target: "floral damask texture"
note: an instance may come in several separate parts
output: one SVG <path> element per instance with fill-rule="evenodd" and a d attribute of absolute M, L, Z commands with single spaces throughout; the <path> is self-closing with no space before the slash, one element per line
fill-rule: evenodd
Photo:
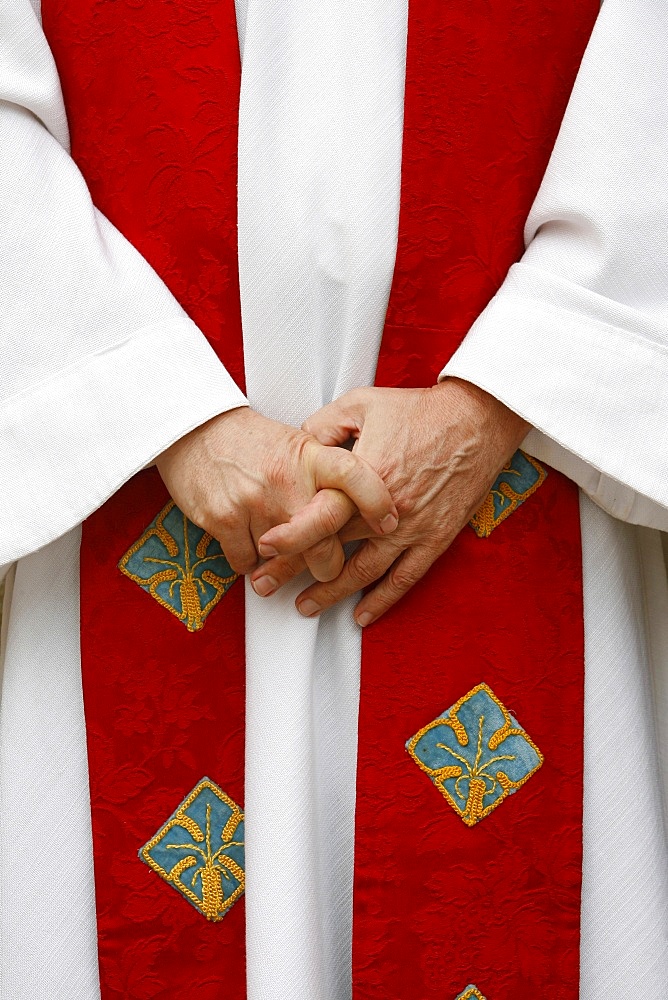
<path fill-rule="evenodd" d="M 243 351 L 241 338 L 236 225 L 237 135 L 240 65 L 234 0 L 176 0 L 167 3 L 150 0 L 42 0 L 43 25 L 56 59 L 68 113 L 73 154 L 90 189 L 95 204 L 141 252 L 210 341 L 237 382 L 243 386 Z"/>
<path fill-rule="evenodd" d="M 117 568 L 118 559 L 143 532 L 152 514 L 164 507 L 168 499 L 156 471 L 144 472 L 116 495 L 86 524 L 87 546 L 82 553 L 82 661 L 89 753 L 102 997 L 153 1000 L 192 995 L 217 1000 L 223 992 L 242 997 L 245 985 L 243 896 L 220 921 L 208 919 L 136 855 L 153 838 L 177 806 L 207 774 L 237 805 L 243 806 L 244 716 L 244 682 L 243 587 L 232 587 L 216 607 L 202 630 L 193 632 Z M 196 865 L 179 874 L 185 886 L 212 907 L 218 880 L 224 902 L 239 883 L 239 846 L 229 847 L 227 869 L 199 876 L 193 887 Z M 202 813 L 203 843 L 191 841 L 206 854 L 206 810 Z M 211 870 L 219 867 L 214 855 L 215 832 L 210 832 Z M 202 858 L 194 849 L 176 857 L 176 861 Z M 225 841 L 233 845 L 240 837 L 230 835 Z M 200 882 L 206 879 L 207 903 Z"/>

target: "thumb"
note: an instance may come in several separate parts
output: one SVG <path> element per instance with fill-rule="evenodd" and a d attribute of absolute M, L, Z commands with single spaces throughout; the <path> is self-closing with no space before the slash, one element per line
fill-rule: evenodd
<path fill-rule="evenodd" d="M 354 390 L 345 394 L 338 399 L 323 407 L 303 422 L 302 429 L 316 438 L 321 444 L 329 446 L 345 444 L 351 437 L 358 438 L 365 421 L 366 407 L 363 394 L 365 390 Z"/>

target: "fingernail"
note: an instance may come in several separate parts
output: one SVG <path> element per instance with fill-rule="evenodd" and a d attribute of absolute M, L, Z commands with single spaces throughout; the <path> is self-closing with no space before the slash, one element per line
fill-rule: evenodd
<path fill-rule="evenodd" d="M 380 528 L 383 533 L 389 533 L 395 530 L 398 524 L 398 519 L 395 515 L 390 513 L 383 518 L 380 522 Z"/>
<path fill-rule="evenodd" d="M 278 582 L 272 577 L 268 575 L 264 575 L 252 582 L 252 587 L 258 596 L 265 597 L 273 593 L 278 587 Z"/>
<path fill-rule="evenodd" d="M 369 612 L 362 612 L 356 619 L 357 623 L 363 628 L 369 624 L 374 620 L 373 614 Z"/>
<path fill-rule="evenodd" d="M 272 558 L 278 556 L 278 551 L 273 547 L 264 543 L 259 543 L 259 551 L 260 555 L 264 558 Z"/>
<path fill-rule="evenodd" d="M 298 606 L 298 610 L 300 614 L 306 617 L 311 617 L 322 611 L 321 606 L 312 600 L 308 599 L 304 599 Z"/>

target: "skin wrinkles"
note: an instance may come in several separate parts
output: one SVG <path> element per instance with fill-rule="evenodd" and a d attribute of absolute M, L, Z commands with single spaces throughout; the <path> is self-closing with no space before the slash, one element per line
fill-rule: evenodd
<path fill-rule="evenodd" d="M 364 388 L 351 391 L 314 414 L 298 429 L 269 419 L 245 407 L 220 415 L 175 443 L 155 462 L 173 498 L 188 517 L 219 540 L 233 569 L 249 575 L 256 593 L 266 598 L 307 568 L 316 580 L 297 597 L 297 609 L 307 617 L 317 615 L 349 595 L 370 587 L 358 605 L 354 617 L 363 627 L 381 616 L 426 573 L 480 506 L 495 479 L 531 427 L 499 401 L 474 385 L 453 378 L 427 389 Z M 343 546 L 349 540 L 362 542 L 346 562 Z M 339 447 L 354 439 L 352 451 Z"/>
<path fill-rule="evenodd" d="M 311 527 L 311 542 L 302 549 L 302 566 L 307 565 L 315 579 L 325 581 L 338 577 L 345 559 L 338 532 L 359 509 L 371 534 L 387 533 L 397 526 L 397 510 L 384 482 L 361 457 L 324 446 L 310 433 L 270 420 L 244 406 L 216 417 L 177 441 L 157 459 L 156 465 L 176 505 L 194 522 L 219 541 L 233 570 L 249 574 L 258 564 L 257 540 L 274 525 L 286 522 L 299 511 Z"/>
<path fill-rule="evenodd" d="M 375 584 L 356 607 L 355 618 L 362 627 L 377 619 L 414 585 L 447 548 L 482 503 L 496 477 L 527 434 L 530 426 L 496 399 L 470 383 L 451 378 L 429 389 L 388 389 L 375 387 L 353 390 L 309 418 L 303 426 L 323 444 L 339 445 L 354 437 L 353 454 L 364 458 L 381 476 L 395 500 L 400 520 L 399 528 L 387 538 L 373 537 L 355 513 L 339 534 L 341 541 L 365 540 L 345 564 L 335 580 L 319 581 L 306 588 L 297 599 L 297 607 L 305 616 L 315 616 L 351 594 Z M 311 526 L 303 512 L 297 512 L 288 523 L 276 526 L 259 539 L 259 553 L 268 561 L 254 571 L 250 579 L 257 592 L 267 597 L 304 568 L 300 553 L 312 543 Z"/>

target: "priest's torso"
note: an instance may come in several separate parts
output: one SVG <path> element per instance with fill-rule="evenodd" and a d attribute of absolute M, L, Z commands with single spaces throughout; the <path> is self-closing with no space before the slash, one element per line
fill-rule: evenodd
<path fill-rule="evenodd" d="M 468 3 L 445 12 L 428 2 L 413 5 L 413 61 L 406 106 L 412 132 L 403 138 L 407 9 L 404 1 L 370 6 L 347 2 L 317 9 L 306 3 L 239 6 L 244 69 L 239 79 L 231 5 L 91 6 L 89 18 L 79 6 L 75 31 L 65 3 L 44 3 L 44 26 L 53 44 L 72 118 L 73 151 L 101 208 L 144 254 L 210 339 L 226 366 L 245 383 L 251 406 L 293 424 L 348 389 L 373 382 L 385 332 L 379 379 L 386 384 L 429 385 L 522 250 L 522 223 L 539 183 L 596 10 L 576 3 L 565 17 L 562 4 L 519 4 L 514 23 L 503 5 L 491 3 L 472 17 Z M 340 999 L 350 994 L 353 858 L 360 636 L 351 620 L 350 603 L 316 622 L 300 619 L 292 606 L 296 588 L 263 603 L 247 588 L 245 596 L 247 695 L 245 796 L 238 767 L 244 736 L 236 724 L 229 772 L 213 776 L 244 804 L 250 819 L 247 836 L 248 979 L 250 996 Z M 133 513 L 108 561 L 111 572 L 127 546 L 159 510 L 157 486 L 150 481 L 141 495 L 146 508 Z M 185 781 L 185 755 L 165 765 L 159 789 Z M 242 616 L 242 581 L 213 612 Z M 220 664 L 243 659 L 243 640 L 235 632 Z M 96 552 L 110 522 L 99 521 L 83 539 Z M 243 704 L 241 681 L 237 679 L 222 696 Z M 98 619 L 99 605 L 84 597 L 85 623 Z M 438 984 L 423 967 L 421 988 L 428 997 Z M 560 65 L 556 71 L 536 45 L 537 34 Z M 500 979 L 495 1000 L 513 990 L 507 972 Z M 120 494 L 110 509 L 117 525 L 126 506 Z M 238 103 L 238 247 L 236 225 L 237 99 Z M 439 75 L 438 101 L 423 88 Z M 433 717 L 457 699 L 444 693 Z M 472 687 L 465 668 L 456 695 Z M 131 584 L 118 573 L 119 594 Z M 403 146 L 405 198 L 400 194 Z M 168 817 L 156 809 L 155 828 Z"/>

